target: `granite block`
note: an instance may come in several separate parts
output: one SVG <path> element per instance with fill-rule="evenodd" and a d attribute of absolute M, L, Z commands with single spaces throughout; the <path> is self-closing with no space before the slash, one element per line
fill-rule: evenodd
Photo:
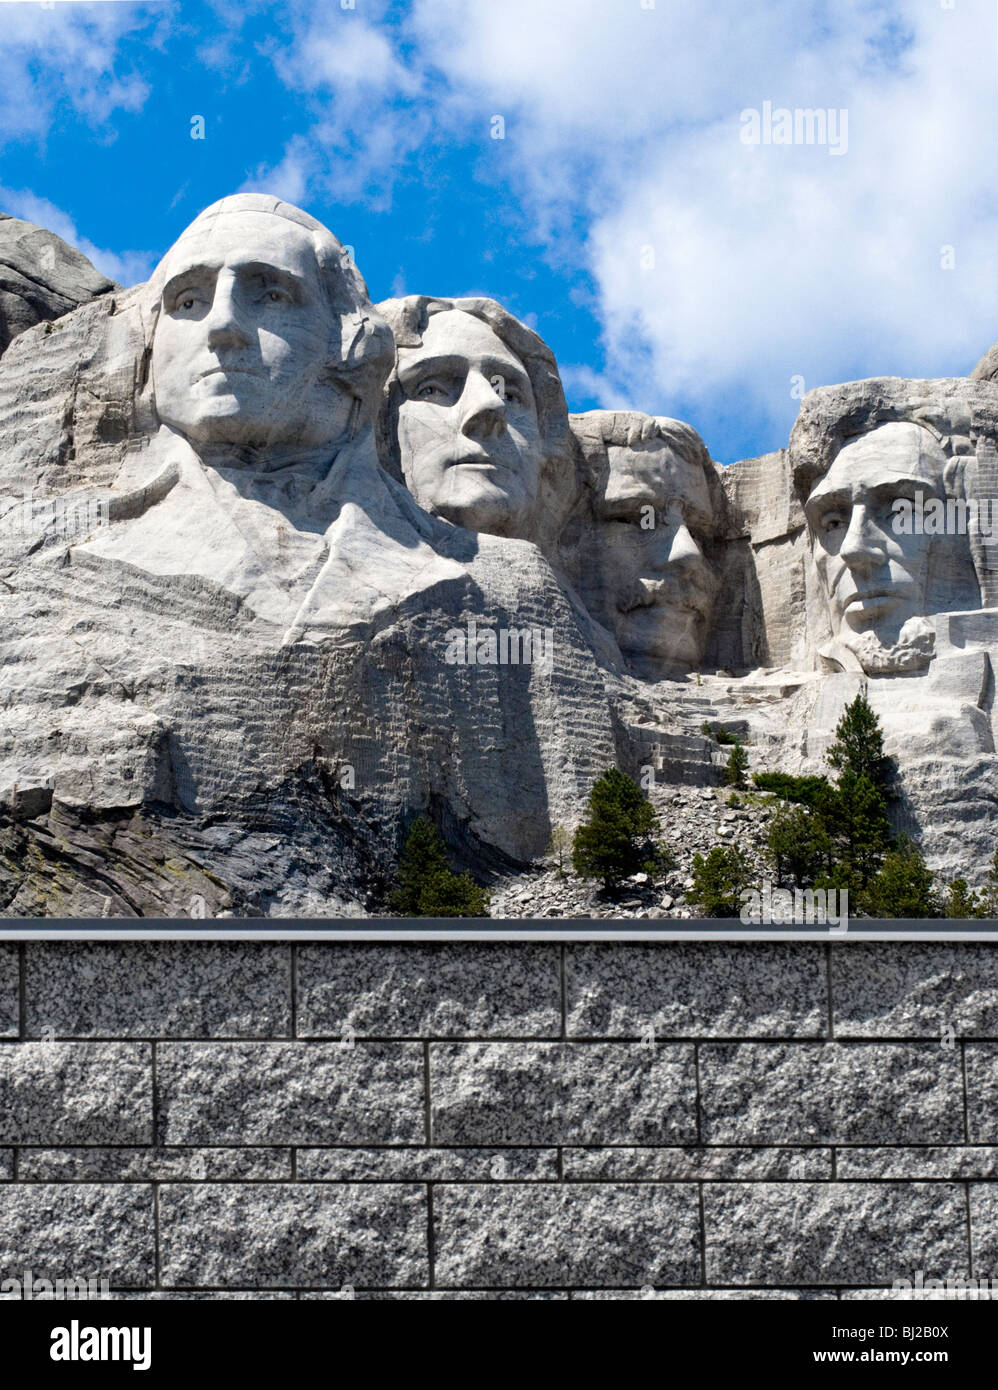
<path fill-rule="evenodd" d="M 790 1179 L 804 1181 L 829 1180 L 832 1176 L 831 1148 L 722 1148 L 651 1148 L 600 1147 L 564 1149 L 563 1169 L 566 1180 L 719 1181 L 741 1179 Z"/>
<path fill-rule="evenodd" d="M 714 1284 L 776 1285 L 889 1283 L 909 1271 L 938 1269 L 940 1276 L 968 1272 L 966 1210 L 962 1186 L 953 1183 L 837 1183 L 823 1184 L 765 1183 L 753 1184 L 713 1184 L 704 1186 L 707 1280 Z"/>
<path fill-rule="evenodd" d="M 0 947 L 0 1037 L 16 1037 L 19 1032 L 19 948 L 16 944 L 2 943 Z"/>
<path fill-rule="evenodd" d="M 107 1278 L 111 1285 L 151 1285 L 155 1279 L 153 1189 L 144 1185 L 97 1185 L 23 1184 L 16 1182 L 0 1187 L 0 1279 L 21 1278 L 27 1269 L 38 1279 Z"/>
<path fill-rule="evenodd" d="M 162 1285 L 185 1287 L 267 1287 L 420 1286 L 428 1282 L 427 1195 L 424 1186 L 396 1184 L 165 1184 L 159 1191 Z"/>
<path fill-rule="evenodd" d="M 836 1154 L 836 1176 L 840 1179 L 889 1179 L 902 1180 L 947 1179 L 951 1180 L 998 1179 L 998 1147 L 948 1146 L 902 1147 L 840 1147 Z"/>
<path fill-rule="evenodd" d="M 998 1282 L 998 1183 L 971 1184 L 968 1191 L 973 1273 L 979 1279 L 986 1278 Z M 924 1265 L 925 1277 L 944 1277 L 947 1271 L 937 1270 L 934 1266 Z"/>
<path fill-rule="evenodd" d="M 998 1144 L 998 1043 L 969 1043 L 964 1045 L 967 1094 L 968 1140 L 973 1144 Z"/>
<path fill-rule="evenodd" d="M 291 1151 L 287 1148 L 166 1148 L 150 1146 L 145 1148 L 27 1148 L 19 1150 L 18 1180 L 76 1182 L 182 1181 L 287 1180 L 292 1176 Z"/>
<path fill-rule="evenodd" d="M 500 1287 L 574 1287 L 696 1283 L 701 1269 L 697 1187 L 677 1184 L 526 1184 L 442 1185 L 434 1189 L 434 1219 L 437 1283 L 443 1286 Z"/>
<path fill-rule="evenodd" d="M 110 943 L 29 943 L 26 947 L 26 1008 L 28 1036 L 39 1037 L 45 1029 L 57 1037 L 280 1037 L 289 1035 L 291 999 L 290 946 L 258 943 L 203 943 L 153 941 Z"/>
<path fill-rule="evenodd" d="M 953 1143 L 964 1139 L 962 1068 L 959 1051 L 925 1043 L 895 1044 L 706 1043 L 699 1050 L 700 1094 L 704 1141 L 709 1144 L 840 1143 Z"/>
<path fill-rule="evenodd" d="M 273 1290 L 249 1289 L 247 1290 L 153 1290 L 135 1291 L 109 1290 L 109 1301 L 296 1301 L 298 1295 L 292 1290 Z"/>
<path fill-rule="evenodd" d="M 850 943 L 831 947 L 831 969 L 835 1037 L 922 1037 L 940 1040 L 951 1028 L 956 1038 L 998 1036 L 998 955 L 993 946 L 973 943 L 929 944 Z"/>
<path fill-rule="evenodd" d="M 559 949 L 556 945 L 451 944 L 303 946 L 298 953 L 298 1036 L 341 1036 L 350 1028 L 358 1036 L 414 1037 L 493 1036 L 559 1036 L 561 1011 Z"/>
<path fill-rule="evenodd" d="M 31 1042 L 6 1044 L 0 1047 L 0 1142 L 11 1144 L 70 1144 L 149 1143 L 152 1137 L 152 1053 L 148 1044 Z"/>
<path fill-rule="evenodd" d="M 499 1181 L 552 1180 L 558 1177 L 557 1151 L 550 1148 L 418 1148 L 334 1148 L 300 1149 L 297 1156 L 297 1180 L 302 1181 Z"/>
<path fill-rule="evenodd" d="M 650 1026 L 658 1038 L 687 1038 L 729 1036 L 823 1037 L 827 1030 L 827 998 L 825 961 L 823 947 L 779 943 L 741 944 L 736 948 L 716 943 L 664 943 L 660 945 L 597 943 L 569 945 L 566 949 L 568 1032 L 574 1036 L 643 1036 Z"/>
<path fill-rule="evenodd" d="M 433 1141 L 442 1144 L 695 1143 L 697 1138 L 694 1050 L 691 1045 L 626 1043 L 438 1043 L 430 1046 L 430 1064 Z"/>
<path fill-rule="evenodd" d="M 425 1139 L 423 1047 L 416 1043 L 359 1043 L 350 1047 L 335 1043 L 167 1043 L 160 1047 L 158 1065 L 160 1143 L 168 1144 L 316 1145 L 326 1143 L 360 1144 L 417 1142 Z"/>
<path fill-rule="evenodd" d="M 322 1301 L 352 1299 L 358 1301 L 568 1301 L 568 1294 L 561 1291 L 541 1290 L 348 1290 L 344 1291 L 313 1291 L 301 1293 L 301 1301 Z"/>
<path fill-rule="evenodd" d="M 837 1291 L 833 1289 L 719 1289 L 705 1288 L 683 1289 L 661 1289 L 645 1288 L 636 1290 L 573 1290 L 570 1295 L 571 1301 L 818 1301 L 832 1301 L 837 1299 Z"/>

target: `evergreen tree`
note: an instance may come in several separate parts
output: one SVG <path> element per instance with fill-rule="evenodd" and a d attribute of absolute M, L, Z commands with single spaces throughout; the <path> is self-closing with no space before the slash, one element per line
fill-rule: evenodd
<path fill-rule="evenodd" d="M 744 790 L 747 786 L 746 775 L 749 763 L 748 756 L 741 742 L 736 740 L 733 745 L 725 770 L 725 784 L 739 790 Z"/>
<path fill-rule="evenodd" d="M 777 772 L 753 773 L 752 782 L 759 790 L 771 793 L 783 800 L 819 809 L 827 805 L 834 789 L 826 776 L 798 776 Z"/>
<path fill-rule="evenodd" d="M 579 877 L 601 879 L 604 889 L 611 890 L 623 879 L 640 870 L 657 872 L 665 862 L 663 853 L 651 838 L 658 822 L 654 809 L 642 790 L 634 780 L 616 768 L 609 768 L 593 784 L 587 803 L 588 819 L 576 829 L 573 841 L 572 864 Z"/>
<path fill-rule="evenodd" d="M 706 736 L 713 739 L 720 745 L 733 745 L 739 742 L 737 736 L 728 731 L 723 729 L 717 724 L 713 724 L 705 720 L 701 725 L 701 732 Z"/>
<path fill-rule="evenodd" d="M 829 764 L 841 774 L 848 772 L 866 779 L 876 788 L 885 794 L 892 769 L 890 760 L 883 754 L 883 738 L 878 719 L 868 702 L 865 693 L 861 691 L 846 708 L 836 727 L 836 738 L 826 754 Z"/>
<path fill-rule="evenodd" d="M 910 839 L 902 834 L 884 858 L 882 866 L 868 884 L 862 898 L 862 906 L 871 916 L 887 918 L 926 918 L 938 915 L 939 907 L 934 888 L 935 874 L 927 868 L 922 854 Z"/>
<path fill-rule="evenodd" d="M 878 871 L 890 844 L 891 834 L 882 792 L 864 775 L 847 768 L 841 774 L 833 796 L 822 810 L 823 819 L 834 845 L 835 857 L 845 874 L 842 886 L 852 885 L 853 891 L 864 888 Z"/>
<path fill-rule="evenodd" d="M 428 817 L 420 816 L 411 825 L 400 859 L 397 875 L 397 886 L 390 899 L 393 909 L 409 916 L 432 917 L 488 917 L 489 894 L 476 883 L 467 872 L 457 875 L 450 870 L 442 837 Z"/>
<path fill-rule="evenodd" d="M 782 882 L 784 875 L 789 875 L 796 886 L 801 887 L 811 883 L 832 866 L 833 843 L 821 814 L 807 806 L 790 804 L 780 807 L 770 819 L 766 836 L 768 856 L 775 869 L 778 882 Z"/>
<path fill-rule="evenodd" d="M 982 910 L 986 904 L 983 895 L 968 887 L 967 881 L 959 877 L 950 883 L 943 910 L 947 918 L 969 919 L 985 915 Z"/>
<path fill-rule="evenodd" d="M 701 908 L 706 917 L 725 917 L 738 916 L 742 908 L 741 892 L 752 886 L 751 866 L 744 852 L 738 846 L 714 846 L 705 858 L 699 854 L 694 855 L 692 876 L 695 884 L 686 894 L 686 901 Z"/>

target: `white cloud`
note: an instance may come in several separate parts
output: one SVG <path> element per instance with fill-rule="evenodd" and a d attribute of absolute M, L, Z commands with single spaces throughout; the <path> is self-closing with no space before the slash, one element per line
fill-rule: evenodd
<path fill-rule="evenodd" d="M 291 40 L 285 45 L 270 44 L 265 50 L 284 86 L 303 97 L 303 110 L 313 117 L 307 134 L 292 136 L 277 164 L 257 167 L 245 188 L 273 192 L 300 202 L 312 190 L 335 195 L 339 201 L 364 201 L 370 208 L 384 209 L 390 206 L 393 178 L 425 140 L 438 113 L 429 100 L 421 101 L 425 83 L 417 61 L 403 59 L 397 30 L 350 10 L 330 7 L 318 12 L 307 6 L 291 11 Z"/>
<path fill-rule="evenodd" d="M 312 139 L 297 135 L 286 145 L 282 158 L 274 165 L 263 164 L 241 185 L 239 192 L 261 192 L 271 194 L 295 205 L 302 205 L 308 200 L 309 190 L 317 172 L 317 161 Z"/>
<path fill-rule="evenodd" d="M 364 101 L 395 95 L 414 95 L 421 85 L 418 75 L 403 63 L 394 50 L 390 31 L 376 27 L 352 10 L 332 9 L 321 16 L 310 14 L 307 24 L 299 29 L 290 47 L 274 49 L 275 68 L 287 86 L 313 92 L 323 90 L 341 95 L 345 92 L 356 94 Z"/>
<path fill-rule="evenodd" d="M 115 68 L 117 45 L 123 34 L 152 19 L 152 41 L 170 25 L 168 16 L 149 15 L 143 6 L 125 4 L 57 5 L 48 10 L 36 4 L 11 4 L 3 6 L 3 31 L 0 37 L 0 146 L 15 140 L 45 140 L 60 105 L 67 104 L 92 125 L 106 125 L 115 110 L 134 112 L 142 108 L 151 90 L 139 73 L 118 73 Z"/>
<path fill-rule="evenodd" d="M 552 234 L 552 257 L 579 259 L 595 279 L 597 314 L 604 328 L 605 372 L 589 381 L 605 404 L 629 401 L 660 414 L 694 408 L 700 419 L 721 396 L 743 400 L 745 414 L 769 423 L 774 445 L 782 441 L 796 410 L 789 377 L 803 374 L 808 387 L 852 375 L 961 373 L 998 337 L 998 222 L 989 134 L 998 126 L 998 46 L 993 5 L 967 3 L 954 10 L 849 1 L 828 6 L 780 0 L 761 8 L 729 0 L 713 5 L 607 5 L 599 0 L 507 0 L 468 25 L 463 0 L 417 0 L 416 23 L 425 54 L 445 70 L 463 102 L 476 99 L 505 112 L 522 194 L 537 224 Z M 848 109 L 849 149 L 839 158 L 820 147 L 747 146 L 740 140 L 739 112 L 769 100 L 774 106 Z M 590 217 L 586 241 L 565 240 L 568 216 L 583 211 Z M 956 270 L 941 269 L 942 246 L 954 246 Z"/>

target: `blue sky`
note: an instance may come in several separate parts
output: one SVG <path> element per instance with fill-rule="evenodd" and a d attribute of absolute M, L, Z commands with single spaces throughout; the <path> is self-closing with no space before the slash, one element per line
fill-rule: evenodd
<path fill-rule="evenodd" d="M 0 209 L 44 223 L 81 247 L 107 272 L 131 284 L 144 277 L 172 240 L 207 202 L 245 187 L 271 191 L 304 206 L 353 247 L 375 301 L 394 293 L 490 294 L 535 326 L 558 354 L 571 409 L 630 406 L 691 421 L 721 462 L 766 451 L 785 443 L 801 388 L 870 375 L 963 375 L 998 336 L 998 15 L 994 1 L 774 0 L 762 9 L 724 0 L 420 0 L 390 5 L 371 0 L 271 3 L 0 3 Z M 846 112 L 845 146 L 745 144 L 742 112 L 765 104 Z M 205 140 L 190 139 L 192 116 L 204 117 Z"/>

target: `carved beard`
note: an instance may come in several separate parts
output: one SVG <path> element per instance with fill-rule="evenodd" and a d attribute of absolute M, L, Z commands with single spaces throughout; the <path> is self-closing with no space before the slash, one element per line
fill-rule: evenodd
<path fill-rule="evenodd" d="M 836 644 L 852 654 L 867 675 L 878 676 L 908 673 L 925 668 L 935 655 L 935 629 L 925 617 L 909 618 L 902 627 L 897 642 L 886 646 L 872 631 L 842 639 Z"/>

